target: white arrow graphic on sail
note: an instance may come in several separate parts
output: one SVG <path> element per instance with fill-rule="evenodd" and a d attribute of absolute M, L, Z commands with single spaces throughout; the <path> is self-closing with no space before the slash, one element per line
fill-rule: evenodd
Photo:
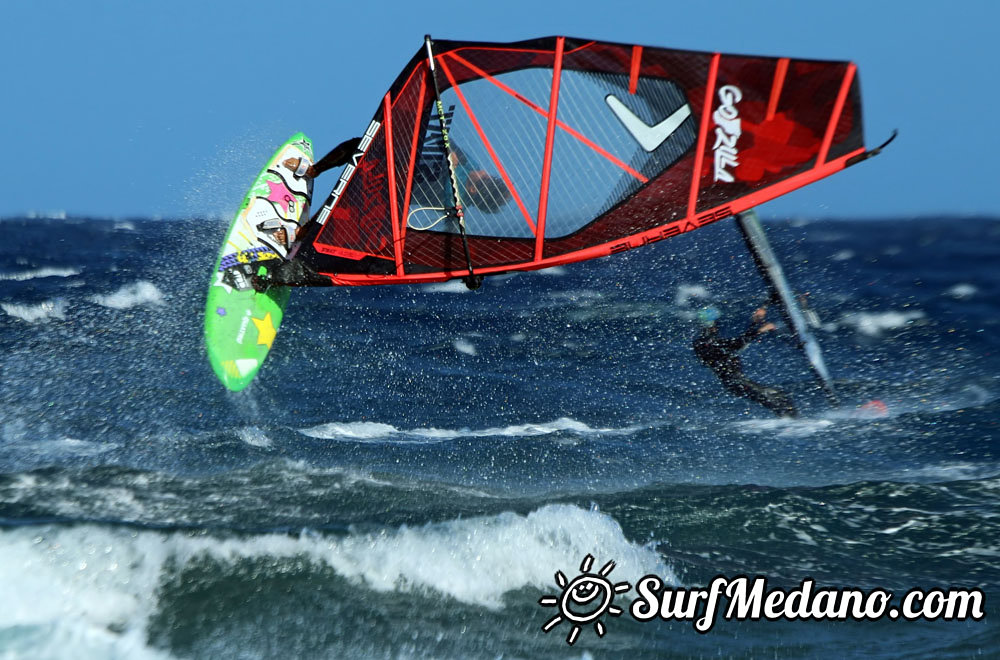
<path fill-rule="evenodd" d="M 672 135 L 691 114 L 690 107 L 686 104 L 675 111 L 668 117 L 653 126 L 648 125 L 636 115 L 614 95 L 609 95 L 604 99 L 611 109 L 629 132 L 647 152 L 652 152 L 660 146 L 666 139 Z"/>

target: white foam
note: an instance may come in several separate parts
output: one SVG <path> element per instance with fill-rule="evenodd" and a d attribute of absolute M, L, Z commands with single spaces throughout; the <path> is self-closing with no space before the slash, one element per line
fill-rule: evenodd
<path fill-rule="evenodd" d="M 830 259 L 836 261 L 843 261 L 851 259 L 855 256 L 855 252 L 849 249 L 845 249 L 831 255 Z"/>
<path fill-rule="evenodd" d="M 674 300 L 675 305 L 682 307 L 688 306 L 692 300 L 701 301 L 710 299 L 711 295 L 708 289 L 702 285 L 679 285 Z"/>
<path fill-rule="evenodd" d="M 91 298 L 92 302 L 105 307 L 122 310 L 138 306 L 149 305 L 157 306 L 164 304 L 164 297 L 160 290 L 152 283 L 144 280 L 139 281 L 122 287 L 113 293 L 106 295 L 96 295 Z"/>
<path fill-rule="evenodd" d="M 0 627 L 6 638 L 10 632 L 23 634 L 12 649 L 5 643 L 5 652 L 22 645 L 30 654 L 23 657 L 56 657 L 65 655 L 66 649 L 74 649 L 73 657 L 165 657 L 145 645 L 145 624 L 153 608 L 164 557 L 148 556 L 141 535 L 120 531 L 111 532 L 94 526 L 78 526 L 70 528 L 22 528 L 3 532 L 0 536 L 0 580 L 8 594 L 0 614 Z"/>
<path fill-rule="evenodd" d="M 951 287 L 943 293 L 946 295 L 958 299 L 967 299 L 972 297 L 977 294 L 978 290 L 974 285 L 966 283 L 960 283 Z"/>
<path fill-rule="evenodd" d="M 381 439 L 399 434 L 404 433 L 392 425 L 373 422 L 355 422 L 339 423 L 335 422 L 319 425 L 298 431 L 306 436 L 321 439 L 375 440 Z"/>
<path fill-rule="evenodd" d="M 626 540 L 619 523 L 609 516 L 570 505 L 545 505 L 525 516 L 510 513 L 430 524 L 417 528 L 403 527 L 391 534 L 382 533 L 348 537 L 328 545 L 321 557 L 340 573 L 350 578 L 357 578 L 378 591 L 404 591 L 428 589 L 446 594 L 460 601 L 494 608 L 501 606 L 504 593 L 528 587 L 557 592 L 554 574 L 558 569 L 569 575 L 575 574 L 584 557 L 591 553 L 600 565 L 612 560 L 617 563 L 612 576 L 616 581 L 626 580 L 634 584 L 643 575 L 653 573 L 676 585 L 677 577 L 652 549 Z"/>
<path fill-rule="evenodd" d="M 851 313 L 841 317 L 840 324 L 854 327 L 860 333 L 868 336 L 879 337 L 883 331 L 899 329 L 908 326 L 914 321 L 925 318 L 924 312 L 919 310 L 907 311 L 865 312 Z"/>
<path fill-rule="evenodd" d="M 238 429 L 236 432 L 237 437 L 243 442 L 254 447 L 265 448 L 271 447 L 272 443 L 270 439 L 263 430 L 257 427 L 250 426 Z"/>
<path fill-rule="evenodd" d="M 429 284 L 421 286 L 420 290 L 426 293 L 468 293 L 472 291 L 460 280 L 452 280 L 442 283 Z"/>
<path fill-rule="evenodd" d="M 101 454 L 116 448 L 118 444 L 88 441 L 65 437 L 59 440 L 45 441 L 32 440 L 34 453 L 59 454 L 85 457 Z"/>
<path fill-rule="evenodd" d="M 746 434 L 767 435 L 784 438 L 801 438 L 813 435 L 833 426 L 834 422 L 828 419 L 782 418 L 771 418 L 767 419 L 755 419 L 732 422 L 738 432 Z"/>
<path fill-rule="evenodd" d="M 461 429 L 444 429 L 430 428 L 403 430 L 391 425 L 373 422 L 328 423 L 300 430 L 303 435 L 319 439 L 338 440 L 381 440 L 405 437 L 437 441 L 469 437 L 531 437 L 563 432 L 571 432 L 581 435 L 594 434 L 617 435 L 627 435 L 646 427 L 634 426 L 619 428 L 594 428 L 582 422 L 564 417 L 547 423 L 531 423 L 474 430 L 465 428 Z"/>
<path fill-rule="evenodd" d="M 458 338 L 452 343 L 455 350 L 461 353 L 472 356 L 476 356 L 478 352 L 474 344 L 463 338 Z"/>
<path fill-rule="evenodd" d="M 0 303 L 0 308 L 8 315 L 20 319 L 29 323 L 44 322 L 54 319 L 65 320 L 65 302 L 58 298 L 57 300 L 47 301 L 34 305 L 22 305 L 10 303 Z"/>
<path fill-rule="evenodd" d="M 561 266 L 555 266 L 534 271 L 541 275 L 548 276 L 564 276 L 567 272 L 565 268 Z"/>
<path fill-rule="evenodd" d="M 79 275 L 82 271 L 71 268 L 63 268 L 45 267 L 32 270 L 13 273 L 0 273 L 0 281 L 23 281 L 53 277 L 70 277 Z"/>
<path fill-rule="evenodd" d="M 0 581 L 6 592 L 4 607 L 0 609 L 0 634 L 7 640 L 18 635 L 31 657 L 39 657 L 38 644 L 73 643 L 52 648 L 52 655 L 61 656 L 70 648 L 73 656 L 113 657 L 157 657 L 158 652 L 145 646 L 149 619 L 157 609 L 160 586 L 195 561 L 228 564 L 247 558 L 302 559 L 331 569 L 362 587 L 382 592 L 435 592 L 465 603 L 496 609 L 504 607 L 506 594 L 529 588 L 557 594 L 556 571 L 573 576 L 587 554 L 593 555 L 598 566 L 614 560 L 617 564 L 609 577 L 634 584 L 643 575 L 655 573 L 671 585 L 678 582 L 673 570 L 650 548 L 628 540 L 616 520 L 598 511 L 561 504 L 545 506 L 526 515 L 507 513 L 337 536 L 265 534 L 230 538 L 87 525 L 21 528 L 0 532 Z"/>

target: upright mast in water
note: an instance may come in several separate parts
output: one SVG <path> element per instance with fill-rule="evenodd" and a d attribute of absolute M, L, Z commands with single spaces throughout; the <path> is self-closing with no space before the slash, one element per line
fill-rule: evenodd
<path fill-rule="evenodd" d="M 775 299 L 780 301 L 784 315 L 794 333 L 825 393 L 832 404 L 838 405 L 838 399 L 818 343 L 810 331 L 805 318 L 788 283 L 781 266 L 771 247 L 755 210 L 751 209 L 736 215 L 736 221 L 761 275 L 768 284 Z"/>

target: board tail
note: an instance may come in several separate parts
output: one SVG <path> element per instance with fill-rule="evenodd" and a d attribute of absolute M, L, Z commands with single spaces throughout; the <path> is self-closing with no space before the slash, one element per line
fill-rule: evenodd
<path fill-rule="evenodd" d="M 809 325 L 787 281 L 781 265 L 772 249 L 754 208 L 736 215 L 737 223 L 748 247 L 761 274 L 771 290 L 773 298 L 780 302 L 785 317 L 789 325 L 793 330 L 804 353 L 830 402 L 834 405 L 838 405 L 838 398 L 818 342 L 809 330 Z"/>

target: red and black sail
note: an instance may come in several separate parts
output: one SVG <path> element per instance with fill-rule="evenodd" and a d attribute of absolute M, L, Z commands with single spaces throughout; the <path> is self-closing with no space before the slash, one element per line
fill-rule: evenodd
<path fill-rule="evenodd" d="M 296 256 L 337 285 L 439 281 L 469 274 L 463 243 L 455 217 L 448 158 L 457 172 L 471 262 L 477 274 L 536 269 L 607 255 L 689 231 L 734 214 L 839 171 L 864 152 L 859 80 L 853 63 L 704 53 L 556 37 L 507 44 L 434 41 L 435 70 L 432 74 L 424 48 L 419 50 L 385 95 L 356 154 L 316 217 L 317 223 Z M 431 75 L 437 76 L 450 145 L 445 147 Z"/>

